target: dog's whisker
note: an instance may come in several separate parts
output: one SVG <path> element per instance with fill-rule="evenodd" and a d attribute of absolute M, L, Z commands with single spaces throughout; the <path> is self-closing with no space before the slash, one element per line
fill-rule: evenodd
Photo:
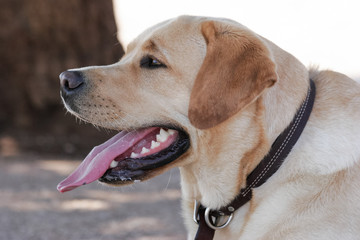
<path fill-rule="evenodd" d="M 168 181 L 163 191 L 163 192 L 167 191 L 171 180 L 173 169 L 170 169 L 169 173 L 170 171 Z"/>

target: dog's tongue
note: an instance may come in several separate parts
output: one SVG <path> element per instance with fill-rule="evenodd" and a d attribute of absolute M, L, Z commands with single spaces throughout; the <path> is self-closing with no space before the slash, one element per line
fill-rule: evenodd
<path fill-rule="evenodd" d="M 100 178 L 108 169 L 112 161 L 118 156 L 122 154 L 156 128 L 147 128 L 142 130 L 134 131 L 129 132 L 123 131 L 119 133 L 104 143 L 100 145 L 95 147 L 87 156 L 74 172 L 69 175 L 66 179 L 59 183 L 57 187 L 58 191 L 63 192 L 69 191 L 73 189 L 82 185 L 88 184 Z"/>

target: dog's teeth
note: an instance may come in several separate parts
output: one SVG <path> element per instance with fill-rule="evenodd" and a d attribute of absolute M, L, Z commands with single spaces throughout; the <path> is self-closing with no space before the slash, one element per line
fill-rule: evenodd
<path fill-rule="evenodd" d="M 160 135 L 164 135 L 165 136 L 166 135 L 167 137 L 168 133 L 165 129 L 161 128 L 160 131 Z"/>
<path fill-rule="evenodd" d="M 139 154 L 144 154 L 149 152 L 150 150 L 144 147 L 143 146 L 141 153 Z"/>
<path fill-rule="evenodd" d="M 159 142 L 160 142 L 161 138 L 159 134 L 157 135 L 156 136 L 156 141 Z"/>
<path fill-rule="evenodd" d="M 110 165 L 110 168 L 114 168 L 118 166 L 118 162 L 117 162 L 114 160 L 113 160 Z"/>
<path fill-rule="evenodd" d="M 132 152 L 130 156 L 130 158 L 136 158 L 140 155 L 134 152 Z"/>
<path fill-rule="evenodd" d="M 159 142 L 165 142 L 167 139 L 169 135 L 169 133 L 163 129 L 161 127 L 160 132 L 157 136 L 156 134 L 156 141 Z"/>
<path fill-rule="evenodd" d="M 158 142 L 152 141 L 151 144 L 151 149 L 152 149 L 156 148 L 160 146 L 160 143 Z"/>
<path fill-rule="evenodd" d="M 171 129 L 168 130 L 169 135 L 172 135 L 176 133 L 176 131 Z"/>

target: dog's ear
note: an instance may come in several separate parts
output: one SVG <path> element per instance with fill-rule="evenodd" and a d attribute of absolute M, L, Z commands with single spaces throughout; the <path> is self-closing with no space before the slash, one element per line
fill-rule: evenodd
<path fill-rule="evenodd" d="M 237 28 L 217 22 L 210 21 L 202 23 L 201 30 L 207 44 L 207 52 L 204 60 L 195 80 L 190 99 L 189 110 L 188 114 L 191 123 L 196 127 L 200 129 L 210 128 L 228 119 L 251 103 L 267 88 L 272 86 L 277 80 L 277 75 L 275 71 L 275 64 L 269 57 L 269 52 L 262 42 L 253 34 Z"/>

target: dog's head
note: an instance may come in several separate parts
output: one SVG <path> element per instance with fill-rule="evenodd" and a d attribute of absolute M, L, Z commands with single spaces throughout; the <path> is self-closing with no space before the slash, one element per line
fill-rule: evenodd
<path fill-rule="evenodd" d="M 232 154 L 231 149 L 233 145 L 228 143 L 242 138 L 246 141 L 250 139 L 241 152 L 242 155 L 259 144 L 261 132 L 261 121 L 257 119 L 262 108 L 261 104 L 257 101 L 265 90 L 273 85 L 277 80 L 274 63 L 266 46 L 258 36 L 239 24 L 228 20 L 184 16 L 155 25 L 143 33 L 129 45 L 126 53 L 119 62 L 108 66 L 89 67 L 70 70 L 61 74 L 61 95 L 67 109 L 77 117 L 93 124 L 112 129 L 123 130 L 107 142 L 95 148 L 72 175 L 59 185 L 59 190 L 66 191 L 78 186 L 97 180 L 112 184 L 120 184 L 131 183 L 135 180 L 144 180 L 159 174 L 168 169 L 177 166 L 188 166 L 201 161 L 211 161 L 218 158 L 220 154 Z M 240 134 L 232 134 L 236 127 Z M 247 163 L 243 163 L 242 168 L 246 168 Z M 233 139 L 223 139 L 233 136 Z"/>

